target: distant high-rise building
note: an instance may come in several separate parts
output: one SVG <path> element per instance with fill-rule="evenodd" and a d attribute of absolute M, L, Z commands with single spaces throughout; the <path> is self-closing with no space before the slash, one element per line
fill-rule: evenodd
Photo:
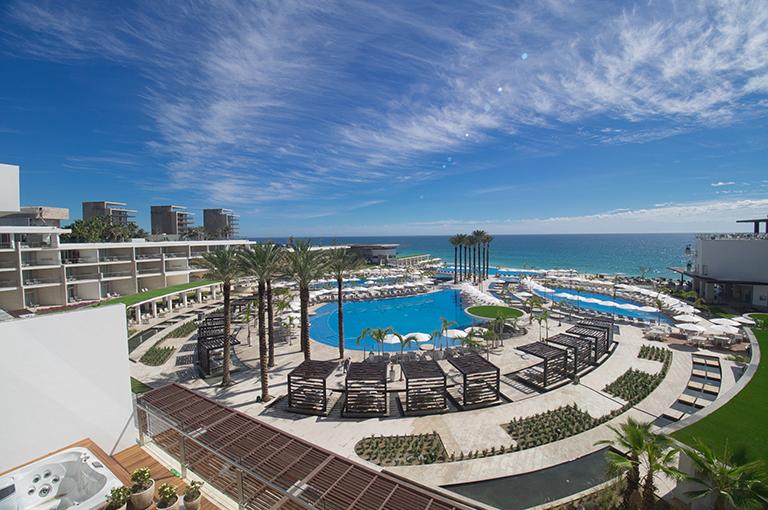
<path fill-rule="evenodd" d="M 82 216 L 84 221 L 96 217 L 101 216 L 108 217 L 115 224 L 126 224 L 132 221 L 135 217 L 136 210 L 125 209 L 126 203 L 107 201 L 82 202 Z"/>
<path fill-rule="evenodd" d="M 237 237 L 239 233 L 239 216 L 234 214 L 232 210 L 226 209 L 218 208 L 216 209 L 204 209 L 204 228 L 208 235 L 214 238 L 225 239 L 233 239 Z"/>
<path fill-rule="evenodd" d="M 151 208 L 151 230 L 152 234 L 181 235 L 189 231 L 193 223 L 194 213 L 185 210 L 186 208 L 182 206 L 172 205 L 153 205 Z"/>

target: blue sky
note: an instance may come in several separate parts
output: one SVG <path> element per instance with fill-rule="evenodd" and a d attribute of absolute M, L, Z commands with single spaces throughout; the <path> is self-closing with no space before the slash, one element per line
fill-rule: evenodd
<path fill-rule="evenodd" d="M 197 211 L 205 207 L 230 207 L 241 214 L 241 232 L 254 236 L 319 235 L 442 234 L 481 228 L 496 233 L 700 231 L 734 229 L 734 218 L 768 213 L 768 2 L 728 2 L 444 2 L 430 6 L 407 2 L 286 2 L 6 2 L 0 8 L 0 161 L 22 165 L 22 202 L 69 207 L 76 219 L 82 200 L 106 199 L 129 202 L 146 228 L 151 204 L 176 203 Z"/>

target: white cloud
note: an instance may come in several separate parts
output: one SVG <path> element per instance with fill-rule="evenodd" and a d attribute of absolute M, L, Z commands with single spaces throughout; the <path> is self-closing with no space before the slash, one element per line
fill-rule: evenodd
<path fill-rule="evenodd" d="M 737 184 L 733 181 L 719 181 L 717 182 L 711 183 L 712 188 L 713 187 L 717 187 L 730 186 Z"/>

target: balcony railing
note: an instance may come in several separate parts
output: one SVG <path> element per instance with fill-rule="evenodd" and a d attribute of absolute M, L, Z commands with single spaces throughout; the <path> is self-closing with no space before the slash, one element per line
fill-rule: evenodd
<path fill-rule="evenodd" d="M 71 258 L 66 258 L 62 260 L 63 264 L 68 265 L 79 264 L 94 263 L 98 262 L 96 258 L 80 257 L 69 257 Z"/>
<path fill-rule="evenodd" d="M 185 253 L 167 253 L 166 252 L 165 257 L 169 259 L 172 258 L 186 258 L 188 255 Z"/>
<path fill-rule="evenodd" d="M 2 280 L 4 281 L 0 281 L 0 288 L 14 288 L 18 286 L 17 282 L 9 280 Z"/>
<path fill-rule="evenodd" d="M 162 269 L 160 268 L 153 268 L 149 269 L 140 269 L 136 272 L 141 275 L 148 274 L 162 273 Z"/>
<path fill-rule="evenodd" d="M 13 249 L 14 247 L 14 243 L 12 242 L 0 242 L 0 249 Z"/>
<path fill-rule="evenodd" d="M 60 279 L 56 277 L 41 277 L 37 278 L 24 278 L 24 285 L 27 286 L 46 284 L 61 283 Z"/>
<path fill-rule="evenodd" d="M 132 276 L 132 272 L 130 271 L 114 271 L 116 272 L 102 273 L 101 276 L 104 280 L 106 278 L 119 277 Z"/>
<path fill-rule="evenodd" d="M 21 242 L 21 248 L 50 248 L 55 247 L 51 244 L 53 243 L 37 242 Z"/>
<path fill-rule="evenodd" d="M 140 260 L 158 259 L 162 258 L 162 256 L 159 252 L 155 254 L 137 254 L 136 259 L 142 261 Z"/>
<path fill-rule="evenodd" d="M 760 233 L 756 234 L 752 233 L 701 233 L 696 235 L 696 238 L 702 240 L 768 240 L 768 233 Z"/>
<path fill-rule="evenodd" d="M 44 261 L 32 260 L 22 260 L 21 267 L 28 268 L 44 266 L 58 266 L 59 262 L 54 260 L 48 261 L 42 260 Z"/>
<path fill-rule="evenodd" d="M 133 258 L 129 255 L 122 255 L 118 256 L 117 255 L 113 256 L 102 256 L 99 258 L 99 262 L 118 262 L 131 261 L 132 259 Z"/>
<path fill-rule="evenodd" d="M 67 275 L 67 282 L 81 281 L 88 280 L 99 280 L 99 274 L 80 274 L 78 275 Z"/>

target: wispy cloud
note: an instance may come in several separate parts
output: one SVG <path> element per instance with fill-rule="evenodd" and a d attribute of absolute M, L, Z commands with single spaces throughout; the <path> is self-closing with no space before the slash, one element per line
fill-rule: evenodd
<path fill-rule="evenodd" d="M 433 156 L 472 150 L 501 137 L 537 139 L 537 143 L 558 147 L 559 138 L 536 136 L 541 133 L 567 133 L 595 143 L 644 143 L 750 117 L 768 91 L 768 10 L 762 0 L 735 2 L 658 2 L 635 6 L 558 2 L 508 4 L 504 2 L 443 3 L 428 10 L 411 3 L 354 3 L 281 1 L 249 4 L 220 0 L 214 7 L 194 2 L 142 2 L 138 5 L 16 2 L 5 6 L 3 36 L 11 53 L 72 63 L 105 58 L 137 70 L 148 83 L 141 97 L 151 137 L 148 145 L 164 163 L 175 189 L 192 191 L 204 198 L 233 205 L 322 199 L 329 193 L 348 194 L 394 185 L 407 186 L 465 170 L 460 164 L 443 168 Z M 479 194 L 505 191 L 503 186 L 473 192 Z"/>
<path fill-rule="evenodd" d="M 717 181 L 719 182 L 715 182 L 711 183 L 711 187 L 715 187 L 732 186 L 736 184 L 734 181 Z"/>

